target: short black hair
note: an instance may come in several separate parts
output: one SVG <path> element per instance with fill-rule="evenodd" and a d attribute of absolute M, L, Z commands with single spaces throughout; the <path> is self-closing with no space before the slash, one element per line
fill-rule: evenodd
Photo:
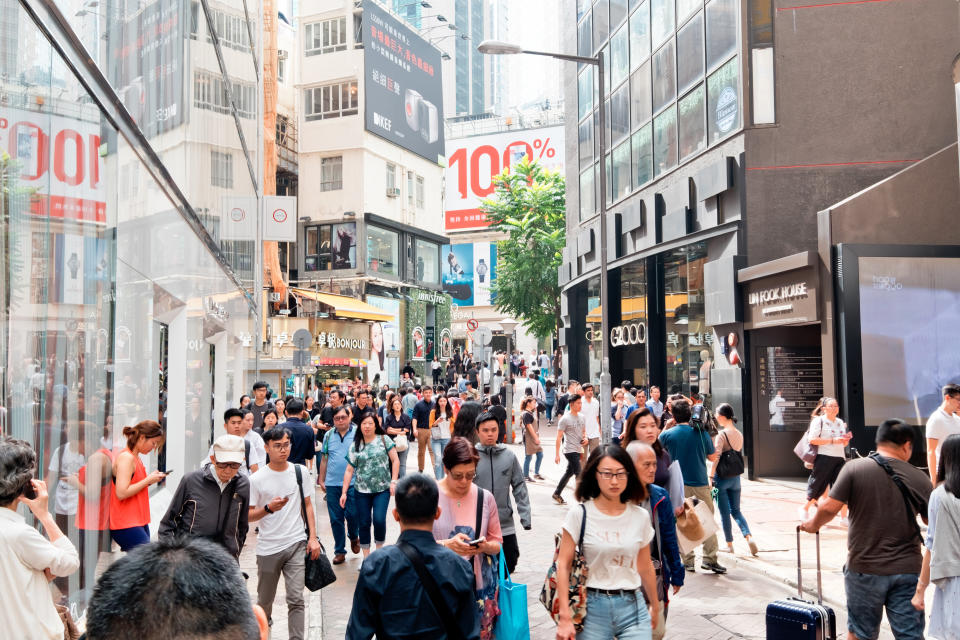
<path fill-rule="evenodd" d="M 264 381 L 258 381 L 253 384 L 252 389 L 255 391 L 262 388 L 267 389 L 268 388 L 268 384 Z"/>
<path fill-rule="evenodd" d="M 243 410 L 235 408 L 230 408 L 225 411 L 223 415 L 224 423 L 228 423 L 231 418 L 236 417 L 243 418 L 247 410 Z"/>
<path fill-rule="evenodd" d="M 265 443 L 275 441 L 279 441 L 286 437 L 292 441 L 292 433 L 289 428 L 279 425 L 271 429 L 263 432 L 262 438 Z"/>
<path fill-rule="evenodd" d="M 285 402 L 285 407 L 284 411 L 286 415 L 291 415 L 298 416 L 304 412 L 304 402 L 298 398 L 292 398 Z"/>
<path fill-rule="evenodd" d="M 116 638 L 135 638 L 139 640 L 158 640 L 172 638 L 201 638 L 213 640 L 253 640 L 259 637 L 259 628 L 239 566 L 221 545 L 200 537 L 178 537 L 140 546 L 112 564 L 98 580 L 86 613 L 86 639 L 91 640 L 112 640 Z"/>
<path fill-rule="evenodd" d="M 593 389 L 594 385 L 589 382 L 585 383 L 581 385 L 581 390 L 584 391 L 588 389 Z"/>
<path fill-rule="evenodd" d="M 627 473 L 627 484 L 620 496 L 621 503 L 633 502 L 639 504 L 647 497 L 647 490 L 637 473 L 635 464 L 623 448 L 612 444 L 606 444 L 598 447 L 591 453 L 587 460 L 575 490 L 575 498 L 581 502 L 599 497 L 601 493 L 597 478 L 599 462 L 605 457 L 609 457 L 621 464 Z"/>
<path fill-rule="evenodd" d="M 690 404 L 685 398 L 679 398 L 670 403 L 670 412 L 677 424 L 682 424 L 689 423 L 692 416 L 692 409 Z"/>
<path fill-rule="evenodd" d="M 31 481 L 37 466 L 37 456 L 32 446 L 26 441 L 6 436 L 0 438 L 0 507 L 6 507 L 22 494 L 24 490 Z"/>
<path fill-rule="evenodd" d="M 395 505 L 401 521 L 406 524 L 423 525 L 432 523 L 435 519 L 438 506 L 438 500 L 439 492 L 437 483 L 434 479 L 422 473 L 412 473 L 405 476 L 398 481 L 395 490 Z"/>
<path fill-rule="evenodd" d="M 272 415 L 279 420 L 279 417 L 275 409 L 269 409 L 262 414 L 262 417 L 265 421 L 265 419 L 268 415 Z"/>
<path fill-rule="evenodd" d="M 577 393 L 572 393 L 574 394 L 569 394 L 568 398 L 567 405 L 568 406 L 572 405 L 573 403 L 582 399 L 582 398 L 581 394 Z"/>
<path fill-rule="evenodd" d="M 477 429 L 479 429 L 480 425 L 484 423 L 484 422 L 493 421 L 497 424 L 499 429 L 499 420 L 496 415 L 489 411 L 484 411 L 477 416 L 475 423 Z"/>
<path fill-rule="evenodd" d="M 345 395 L 341 390 L 338 389 L 334 389 L 329 392 L 328 396 L 331 397 L 336 397 L 338 398 L 342 401 L 344 399 Z"/>
<path fill-rule="evenodd" d="M 956 397 L 954 396 L 960 395 L 960 385 L 953 383 L 948 383 L 942 387 L 942 395 L 945 396 Z"/>
<path fill-rule="evenodd" d="M 899 447 L 908 442 L 915 446 L 915 431 L 913 427 L 909 425 L 901 419 L 894 418 L 883 421 L 878 428 L 875 441 L 877 445 L 884 443 L 888 443 Z"/>
<path fill-rule="evenodd" d="M 331 418 L 334 418 L 341 413 L 346 413 L 348 417 L 351 417 L 351 413 L 349 409 L 344 405 L 342 404 L 336 408 L 332 408 Z"/>

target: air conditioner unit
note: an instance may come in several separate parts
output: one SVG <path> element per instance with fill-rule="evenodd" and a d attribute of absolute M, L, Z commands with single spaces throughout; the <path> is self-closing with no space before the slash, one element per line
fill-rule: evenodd
<path fill-rule="evenodd" d="M 274 303 L 281 302 L 281 294 L 278 292 L 268 292 L 268 301 Z"/>
<path fill-rule="evenodd" d="M 386 190 L 387 197 L 395 198 L 399 197 L 400 193 L 400 189 L 397 187 L 388 187 Z"/>

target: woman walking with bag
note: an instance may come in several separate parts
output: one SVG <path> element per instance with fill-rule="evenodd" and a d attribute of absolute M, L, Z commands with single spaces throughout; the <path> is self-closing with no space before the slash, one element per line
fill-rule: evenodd
<path fill-rule="evenodd" d="M 847 433 L 846 424 L 838 417 L 839 405 L 836 399 L 831 397 L 823 397 L 812 413 L 812 418 L 807 432 L 808 444 L 818 447 L 817 453 L 808 482 L 807 491 L 807 502 L 803 509 L 803 518 L 807 519 L 810 507 L 817 505 L 819 499 L 824 496 L 835 482 L 845 462 L 845 447 L 852 435 Z"/>
<path fill-rule="evenodd" d="M 721 517 L 721 521 L 727 546 L 727 551 L 734 553 L 731 517 L 736 521 L 753 555 L 758 556 L 758 548 L 750 532 L 748 524 L 740 510 L 741 485 L 740 477 L 744 471 L 743 446 L 743 436 L 736 426 L 737 421 L 731 405 L 723 403 L 716 408 L 715 417 L 720 426 L 720 430 L 714 441 L 715 450 L 720 452 L 713 469 L 713 486 L 718 490 L 717 501 Z"/>
<path fill-rule="evenodd" d="M 535 414 L 536 406 L 536 400 L 532 397 L 526 397 L 521 403 L 521 423 L 523 430 L 523 437 L 525 453 L 525 459 L 523 469 L 524 481 L 533 482 L 535 478 L 539 480 L 545 479 L 540 474 L 540 469 L 543 457 L 543 450 L 540 442 L 539 429 L 539 424 Z M 529 474 L 530 460 L 536 455 L 535 472 L 534 479 Z"/>
<path fill-rule="evenodd" d="M 403 410 L 401 398 L 391 395 L 383 423 L 385 431 L 396 446 L 399 469 L 398 478 L 405 477 L 407 458 L 409 451 L 409 443 L 413 440 L 412 429 L 412 420 Z"/>
<path fill-rule="evenodd" d="M 363 415 L 359 426 L 360 433 L 354 436 L 354 442 L 347 455 L 348 465 L 344 474 L 340 507 L 345 509 L 350 486 L 355 474 L 355 502 L 359 527 L 359 539 L 364 559 L 370 554 L 370 526 L 372 521 L 376 548 L 382 548 L 386 537 L 386 512 L 397 481 L 399 462 L 394 443 L 386 437 L 373 412 Z"/>
<path fill-rule="evenodd" d="M 650 554 L 650 542 L 655 538 L 649 512 L 639 505 L 648 497 L 646 488 L 638 477 L 634 463 L 623 449 L 614 445 L 600 445 L 589 457 L 576 488 L 575 496 L 582 504 L 571 507 L 563 524 L 556 565 L 557 640 L 606 640 L 615 637 L 619 640 L 650 640 L 658 617 L 657 604 L 647 605 L 640 588 L 651 594 L 657 594 L 656 577 Z M 577 616 L 582 622 L 582 630 L 577 631 L 569 596 L 571 573 L 574 557 L 581 552 L 587 568 L 585 617 Z M 578 540 L 582 540 L 582 549 L 578 549 Z"/>
<path fill-rule="evenodd" d="M 431 411 L 429 419 L 431 445 L 433 454 L 435 477 L 439 480 L 445 476 L 442 462 L 443 451 L 451 439 L 451 424 L 454 414 L 448 398 L 442 394 L 438 394 L 435 408 Z"/>

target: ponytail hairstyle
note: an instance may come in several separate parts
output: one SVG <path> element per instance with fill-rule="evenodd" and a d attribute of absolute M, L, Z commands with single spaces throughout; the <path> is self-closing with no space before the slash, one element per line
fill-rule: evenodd
<path fill-rule="evenodd" d="M 811 418 L 815 418 L 820 416 L 824 414 L 826 406 L 832 401 L 835 401 L 835 398 L 827 396 L 823 396 L 818 402 L 816 406 L 811 414 Z"/>
<path fill-rule="evenodd" d="M 165 437 L 164 431 L 162 427 L 158 422 L 151 420 L 146 420 L 140 422 L 134 426 L 125 426 L 122 431 L 123 435 L 127 437 L 127 448 L 132 452 L 142 436 L 147 439 L 159 437 Z"/>

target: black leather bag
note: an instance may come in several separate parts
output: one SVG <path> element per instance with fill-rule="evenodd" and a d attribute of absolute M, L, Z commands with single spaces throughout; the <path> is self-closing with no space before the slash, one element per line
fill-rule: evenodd
<path fill-rule="evenodd" d="M 724 451 L 719 457 L 716 468 L 716 475 L 721 478 L 737 477 L 743 474 L 745 470 L 745 465 L 743 456 L 741 451 L 738 451 L 731 448 Z M 726 434 L 724 432 L 723 436 L 729 444 Z"/>
<path fill-rule="evenodd" d="M 312 559 L 308 551 L 305 558 L 305 577 L 304 581 L 306 588 L 312 592 L 316 591 L 336 581 L 336 574 L 321 542 L 321 552 L 317 559 Z M 300 465 L 295 465 L 296 478 L 301 502 L 301 513 L 309 541 L 310 534 L 306 516 L 305 499 L 301 482 L 302 477 Z"/>

